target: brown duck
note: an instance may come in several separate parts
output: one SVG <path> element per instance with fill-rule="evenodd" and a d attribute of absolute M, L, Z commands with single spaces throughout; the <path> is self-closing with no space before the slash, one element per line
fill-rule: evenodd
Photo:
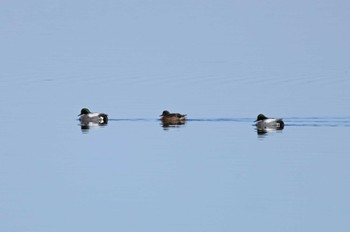
<path fill-rule="evenodd" d="M 164 126 L 175 125 L 180 125 L 185 124 L 186 119 L 186 115 L 185 114 L 173 113 L 168 112 L 170 111 L 164 110 L 162 114 L 161 116 L 160 114 L 161 120 Z"/>

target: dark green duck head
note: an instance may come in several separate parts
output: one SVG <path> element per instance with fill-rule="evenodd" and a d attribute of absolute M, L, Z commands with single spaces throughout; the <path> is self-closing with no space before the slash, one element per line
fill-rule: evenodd
<path fill-rule="evenodd" d="M 78 116 L 84 115 L 88 115 L 87 114 L 91 113 L 89 109 L 85 108 L 83 108 L 82 107 L 81 112 Z"/>
<path fill-rule="evenodd" d="M 265 114 L 260 114 L 257 116 L 257 120 L 254 121 L 256 122 L 262 120 L 268 119 L 269 118 L 264 115 Z"/>

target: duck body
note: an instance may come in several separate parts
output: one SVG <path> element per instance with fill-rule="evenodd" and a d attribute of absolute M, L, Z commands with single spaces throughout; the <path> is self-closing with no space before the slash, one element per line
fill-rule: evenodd
<path fill-rule="evenodd" d="M 86 108 L 82 108 L 84 109 L 81 109 L 81 113 L 77 116 L 80 116 L 79 119 L 82 124 L 88 124 L 93 123 L 102 125 L 108 123 L 108 115 L 104 113 L 100 113 L 90 112 L 90 110 Z"/>
<path fill-rule="evenodd" d="M 256 121 L 256 126 L 258 130 L 270 130 L 268 129 L 277 130 L 281 130 L 284 128 L 284 124 L 283 119 L 279 118 L 269 118 L 262 114 L 259 114 Z"/>
<path fill-rule="evenodd" d="M 163 125 L 180 125 L 185 124 L 186 119 L 186 115 L 184 114 L 174 113 L 170 113 L 170 112 L 166 110 L 164 111 L 163 112 L 161 116 L 160 114 L 161 119 L 160 120 L 162 121 Z"/>

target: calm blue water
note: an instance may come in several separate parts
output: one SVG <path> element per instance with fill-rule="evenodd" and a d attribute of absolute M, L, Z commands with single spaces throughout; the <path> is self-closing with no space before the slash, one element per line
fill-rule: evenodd
<path fill-rule="evenodd" d="M 256 1 L 244 3 L 231 1 L 109 1 L 2 1 L 0 9 L 0 97 L 2 125 L 0 131 L 0 231 L 279 231 L 348 231 L 350 227 L 350 168 L 350 133 L 350 45 L 350 4 L 346 1 L 322 1 L 316 2 L 294 1 L 289 3 Z M 82 107 L 109 114 L 109 125 L 82 130 L 77 119 Z M 253 125 L 258 113 L 283 118 L 286 124 L 284 130 L 258 135 Z M 185 125 L 165 129 L 160 123 L 159 116 L 164 109 L 187 114 L 189 119 Z"/>

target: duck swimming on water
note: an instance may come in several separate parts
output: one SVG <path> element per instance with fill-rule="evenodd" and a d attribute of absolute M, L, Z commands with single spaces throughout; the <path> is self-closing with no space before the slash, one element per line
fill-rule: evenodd
<path fill-rule="evenodd" d="M 160 118 L 161 122 L 162 120 L 163 126 L 177 125 L 181 125 L 185 124 L 186 119 L 186 115 L 185 114 L 175 113 L 170 113 L 170 112 L 166 110 L 165 109 L 161 115 L 160 114 L 161 120 Z"/>
<path fill-rule="evenodd" d="M 81 123 L 82 124 L 86 124 L 93 123 L 103 125 L 108 123 L 108 115 L 104 113 L 100 113 L 92 112 L 87 108 L 83 108 L 82 110 L 81 108 L 81 113 L 77 116 L 80 116 L 79 119 Z"/>
<path fill-rule="evenodd" d="M 258 131 L 275 130 L 282 130 L 284 127 L 284 123 L 282 119 L 280 118 L 270 118 L 266 117 L 264 114 L 260 114 L 257 116 L 256 125 Z"/>

